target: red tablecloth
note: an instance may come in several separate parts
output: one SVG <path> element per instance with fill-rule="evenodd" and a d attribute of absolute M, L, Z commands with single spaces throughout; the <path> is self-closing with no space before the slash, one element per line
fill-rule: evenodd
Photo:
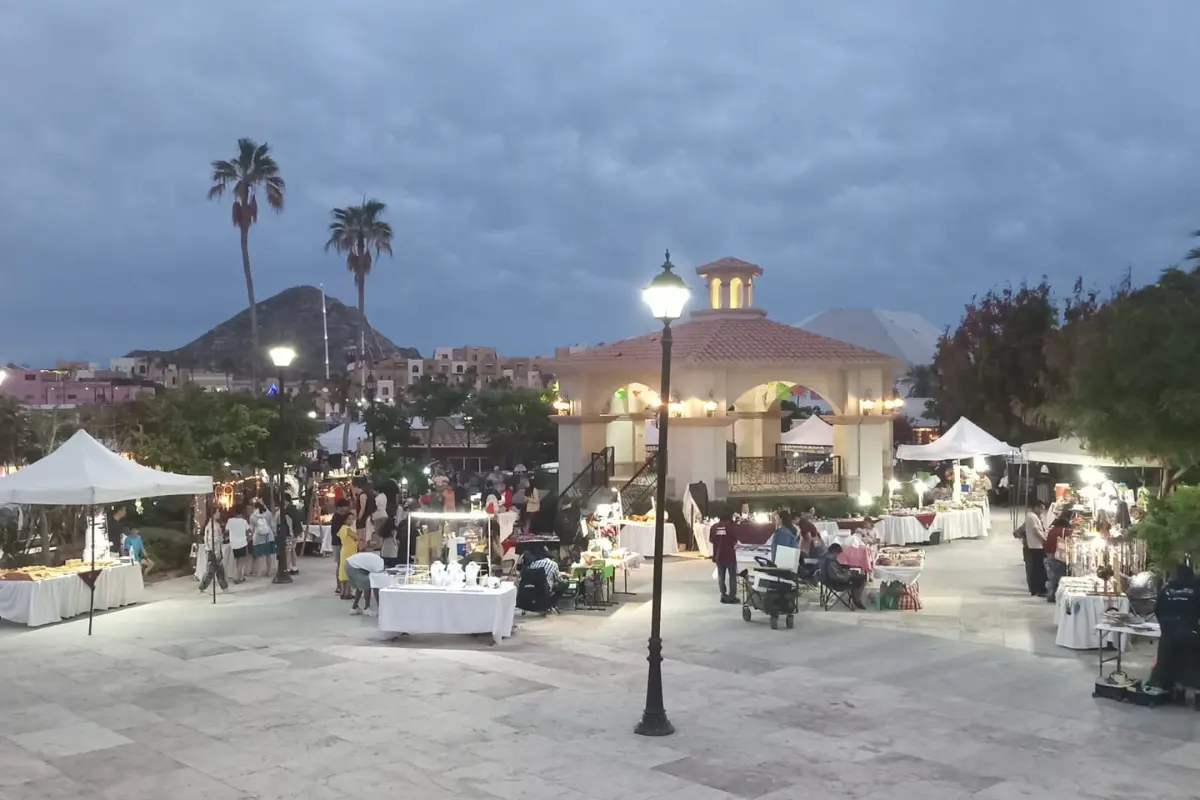
<path fill-rule="evenodd" d="M 936 517 L 936 512 L 920 512 L 922 513 L 904 514 L 898 514 L 895 516 L 910 516 L 916 519 L 924 528 L 928 529 Z"/>
<path fill-rule="evenodd" d="M 836 520 L 840 530 L 854 531 L 863 528 L 870 528 L 873 523 L 869 518 L 859 517 L 861 518 L 845 518 Z"/>

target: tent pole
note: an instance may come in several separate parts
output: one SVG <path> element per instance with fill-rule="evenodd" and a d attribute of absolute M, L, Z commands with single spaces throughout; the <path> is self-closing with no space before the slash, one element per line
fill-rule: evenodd
<path fill-rule="evenodd" d="M 91 556 L 91 567 L 92 577 L 90 589 L 89 616 L 88 635 L 92 636 L 94 613 L 94 599 L 96 579 L 95 572 L 95 535 L 94 514 L 93 505 L 88 505 L 88 522 L 90 530 Z"/>

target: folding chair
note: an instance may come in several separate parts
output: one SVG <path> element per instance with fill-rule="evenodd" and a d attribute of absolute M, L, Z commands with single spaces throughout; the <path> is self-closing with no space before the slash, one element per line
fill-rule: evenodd
<path fill-rule="evenodd" d="M 838 589 L 829 586 L 824 581 L 820 581 L 820 604 L 823 610 L 827 611 L 831 609 L 835 604 L 839 602 L 851 611 L 855 611 L 856 609 L 852 601 L 849 587 Z"/>

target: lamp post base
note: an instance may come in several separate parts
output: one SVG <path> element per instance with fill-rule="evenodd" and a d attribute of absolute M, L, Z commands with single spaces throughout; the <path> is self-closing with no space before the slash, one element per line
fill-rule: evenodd
<path fill-rule="evenodd" d="M 272 584 L 288 584 L 293 583 L 292 577 L 285 572 L 281 573 L 277 573 L 272 580 Z"/>
<path fill-rule="evenodd" d="M 644 736 L 659 737 L 672 735 L 676 730 L 667 718 L 665 711 L 653 711 L 646 710 L 642 718 L 635 728 L 635 734 Z"/>

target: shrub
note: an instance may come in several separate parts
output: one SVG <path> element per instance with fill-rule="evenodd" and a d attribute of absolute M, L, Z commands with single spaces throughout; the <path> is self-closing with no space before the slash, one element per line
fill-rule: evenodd
<path fill-rule="evenodd" d="M 139 532 L 143 539 L 147 555 L 154 563 L 157 571 L 186 568 L 189 563 L 192 541 L 190 537 L 179 529 L 153 528 L 139 528 Z"/>
<path fill-rule="evenodd" d="M 1175 491 L 1162 498 L 1151 498 L 1144 519 L 1132 527 L 1131 535 L 1146 542 L 1147 558 L 1155 569 L 1168 573 L 1179 563 L 1190 557 L 1194 561 L 1200 554 L 1200 486 L 1178 486 Z"/>

